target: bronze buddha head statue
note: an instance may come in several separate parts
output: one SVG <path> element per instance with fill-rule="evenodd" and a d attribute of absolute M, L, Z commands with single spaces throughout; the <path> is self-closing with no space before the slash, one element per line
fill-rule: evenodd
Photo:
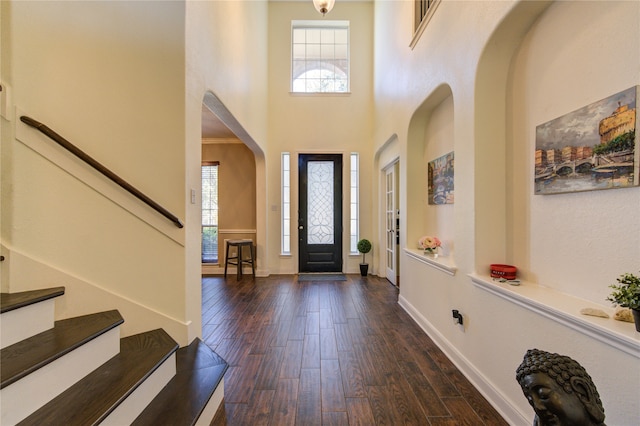
<path fill-rule="evenodd" d="M 534 426 L 604 426 L 605 415 L 603 406 L 596 388 L 590 376 L 581 365 L 570 357 L 535 349 L 529 349 L 526 353 L 522 362 L 516 372 L 516 377 L 524 393 L 535 412 Z"/>

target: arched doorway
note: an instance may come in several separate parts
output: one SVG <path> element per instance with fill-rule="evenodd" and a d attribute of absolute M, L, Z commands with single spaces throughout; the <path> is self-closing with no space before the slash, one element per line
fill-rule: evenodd
<path fill-rule="evenodd" d="M 210 91 L 203 96 L 202 115 L 203 161 L 219 162 L 219 178 L 224 186 L 220 193 L 220 206 L 227 205 L 219 212 L 218 243 L 218 266 L 208 267 L 208 273 L 222 273 L 224 262 L 222 251 L 224 247 L 224 239 L 252 238 L 257 248 L 256 275 L 268 275 L 266 261 L 266 181 L 265 160 L 263 151 L 219 99 Z"/>

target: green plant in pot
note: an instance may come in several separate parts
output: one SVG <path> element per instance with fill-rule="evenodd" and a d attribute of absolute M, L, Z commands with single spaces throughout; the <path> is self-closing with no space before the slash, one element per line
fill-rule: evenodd
<path fill-rule="evenodd" d="M 368 272 L 368 265 L 365 261 L 365 257 L 366 253 L 370 252 L 372 248 L 372 245 L 370 241 L 366 239 L 361 239 L 357 244 L 357 248 L 359 252 L 363 254 L 363 259 L 361 265 L 360 263 L 360 268 L 361 276 L 367 276 Z"/>
<path fill-rule="evenodd" d="M 613 289 L 608 298 L 606 300 L 611 301 L 614 305 L 632 309 L 636 330 L 640 333 L 640 277 L 630 273 L 626 273 L 617 278 L 618 284 L 615 284 L 608 286 Z"/>

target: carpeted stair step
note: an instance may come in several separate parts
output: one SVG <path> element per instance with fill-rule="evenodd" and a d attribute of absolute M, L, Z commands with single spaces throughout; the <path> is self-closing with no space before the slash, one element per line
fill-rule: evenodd
<path fill-rule="evenodd" d="M 131 425 L 137 426 L 168 425 L 176 426 L 193 425 L 204 418 L 207 426 L 215 413 L 223 395 L 223 386 L 219 387 L 228 366 L 224 360 L 203 342 L 199 339 L 195 339 L 191 344 L 178 350 L 176 359 L 177 367 L 176 375 Z M 220 393 L 219 401 L 215 401 L 214 392 Z M 205 414 L 209 410 L 209 417 Z"/>
<path fill-rule="evenodd" d="M 158 329 L 121 339 L 120 353 L 92 372 L 44 406 L 22 421 L 19 425 L 35 425 L 56 424 L 68 426 L 92 425 L 104 422 L 103 424 L 128 424 L 139 415 L 141 410 L 166 384 L 175 373 L 175 352 L 179 346 L 164 330 Z M 126 418 L 131 415 L 131 410 L 139 410 L 130 420 Z M 141 396 L 133 395 L 136 390 L 142 392 Z M 150 389 L 149 386 L 156 386 L 157 390 Z M 156 379 L 157 375 L 164 376 Z"/>

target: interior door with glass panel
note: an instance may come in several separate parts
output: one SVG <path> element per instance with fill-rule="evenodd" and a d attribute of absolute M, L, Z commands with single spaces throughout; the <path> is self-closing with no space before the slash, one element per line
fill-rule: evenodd
<path fill-rule="evenodd" d="M 385 255 L 386 277 L 393 285 L 399 285 L 398 274 L 398 254 L 397 250 L 399 242 L 399 213 L 397 209 L 398 186 L 396 169 L 398 166 L 398 161 L 384 169 L 385 177 L 385 222 L 386 240 Z"/>
<path fill-rule="evenodd" d="M 299 209 L 298 226 L 299 248 L 299 272 L 342 272 L 342 154 L 300 154 L 298 159 L 299 171 Z"/>

